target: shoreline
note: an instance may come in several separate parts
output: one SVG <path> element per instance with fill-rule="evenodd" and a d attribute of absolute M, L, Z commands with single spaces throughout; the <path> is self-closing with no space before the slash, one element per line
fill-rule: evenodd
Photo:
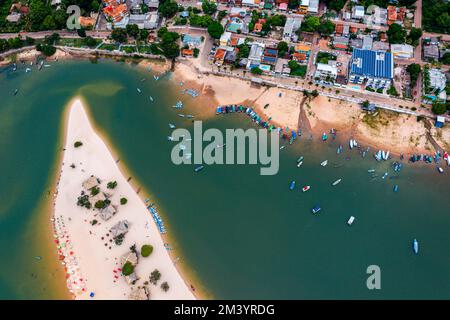
<path fill-rule="evenodd" d="M 78 112 L 82 112 L 86 118 L 87 122 L 86 126 L 89 125 L 89 118 L 88 113 L 85 112 L 83 106 L 81 97 L 76 97 L 71 100 L 67 108 L 69 116 L 69 121 L 67 125 L 68 131 L 67 129 L 66 141 L 65 145 L 67 150 L 64 153 L 64 160 L 60 178 L 57 180 L 58 190 L 55 195 L 56 196 L 55 215 L 53 219 L 55 229 L 58 231 L 58 239 L 61 240 L 65 239 L 69 248 L 70 252 L 67 256 L 67 250 L 61 247 L 63 242 L 59 241 L 60 247 L 59 254 L 64 256 L 64 263 L 67 267 L 68 263 L 72 262 L 68 268 L 68 273 L 67 277 L 73 285 L 72 290 L 74 294 L 74 298 L 86 298 L 87 291 L 89 291 L 88 286 L 94 283 L 94 287 L 97 286 L 96 290 L 101 290 L 101 284 L 106 284 L 105 279 L 100 280 L 96 279 L 91 281 L 93 273 L 92 270 L 96 268 L 90 268 L 86 260 L 83 264 L 83 258 L 90 257 L 88 253 L 87 255 L 87 250 L 84 251 L 79 249 L 83 247 L 80 245 L 77 249 L 77 241 L 71 242 L 76 235 L 74 231 L 78 231 L 76 228 L 72 229 L 72 232 L 65 232 L 66 226 L 67 225 L 75 223 L 74 219 L 82 219 L 79 217 L 72 217 L 72 219 L 66 214 L 61 214 L 61 209 L 64 209 L 64 202 L 68 199 L 59 199 L 63 197 L 67 198 L 67 194 L 64 194 L 64 196 L 58 197 L 58 195 L 63 193 L 62 188 L 59 184 L 62 179 L 67 189 L 68 188 L 67 184 L 67 180 L 64 176 L 64 170 L 72 170 L 70 169 L 64 169 L 64 161 L 67 165 L 68 150 L 71 146 L 71 142 L 67 139 L 73 135 L 70 130 L 72 122 L 71 116 L 74 108 L 79 108 Z M 179 299 L 193 299 L 195 296 L 188 287 L 185 280 L 181 277 L 176 266 L 168 253 L 162 245 L 166 239 L 160 236 L 159 231 L 158 234 L 156 244 L 154 239 L 152 243 L 154 247 L 154 252 L 150 257 L 146 258 L 141 257 L 140 260 L 144 260 L 143 264 L 147 263 L 148 264 L 146 259 L 150 259 L 157 254 L 158 261 L 152 261 L 160 264 L 165 268 L 161 268 L 161 272 L 164 277 L 169 272 L 168 278 L 170 278 L 169 284 L 170 288 L 167 293 L 163 293 L 157 292 L 156 294 L 157 298 L 168 299 L 178 298 Z M 128 205 L 130 206 L 135 205 L 133 202 L 139 201 L 141 209 L 146 207 L 142 206 L 143 203 L 141 197 L 137 194 L 132 186 L 125 182 L 125 177 L 122 172 L 116 165 L 116 169 L 122 177 L 115 177 L 120 184 L 117 189 L 121 188 L 126 190 L 119 190 L 122 191 L 132 191 L 132 194 L 126 194 L 129 200 Z M 117 277 L 114 281 L 118 285 L 113 285 L 107 289 L 107 293 L 97 293 L 100 295 L 100 299 L 111 298 L 116 299 L 123 298 L 122 295 L 118 295 L 114 296 L 110 291 L 115 291 L 115 294 L 122 293 L 127 292 L 131 290 L 125 282 Z M 139 217 L 134 217 L 124 216 L 121 218 L 125 218 L 128 220 L 134 220 L 138 221 L 134 225 L 138 228 L 139 221 L 147 221 L 146 225 L 144 229 L 148 229 L 148 223 L 150 223 L 153 231 L 157 230 L 156 225 L 153 221 L 147 222 L 149 221 L 145 220 L 149 218 L 150 214 L 146 213 L 143 220 L 141 216 Z M 84 270 L 89 275 L 90 273 L 91 277 L 90 279 L 88 275 L 84 280 L 82 275 L 78 274 Z M 91 247 L 95 244 L 89 242 L 89 245 L 84 247 L 84 249 L 95 250 Z M 78 257 L 79 252 L 83 252 L 84 257 L 83 256 L 76 262 L 74 257 Z M 72 206 L 75 206 L 76 198 L 70 200 Z M 102 142 L 101 138 L 97 135 L 98 136 L 92 138 L 97 139 Z M 108 222 L 103 221 L 97 225 L 100 226 L 100 224 L 107 224 Z M 126 246 L 124 243 L 122 251 L 126 251 Z M 110 152 L 107 145 L 103 143 L 104 147 Z M 78 241 L 83 241 L 82 237 L 78 236 Z M 112 161 L 113 157 L 111 153 L 108 154 Z M 78 230 L 80 227 L 79 223 L 83 224 L 83 222 L 78 221 Z M 79 276 L 77 281 L 73 281 L 76 276 Z M 108 254 L 105 255 L 107 261 L 112 256 L 108 258 Z M 90 230 L 89 233 L 92 236 L 96 232 L 92 233 Z M 91 127 L 94 133 L 95 136 L 95 128 Z M 64 218 L 68 218 L 68 221 L 61 220 Z M 120 187 L 121 183 L 125 185 L 125 187 Z M 73 210 L 80 210 L 76 206 Z M 164 294 L 168 295 L 169 297 L 164 298 Z M 83 145 L 80 149 L 87 148 Z M 154 289 L 152 285 L 152 292 L 158 288 Z M 170 265 L 168 265 L 167 261 L 170 261 Z M 83 118 L 81 114 L 81 118 L 77 119 L 79 120 Z M 131 227 L 129 233 L 131 233 L 132 231 Z M 97 248 L 97 252 L 101 249 Z M 136 268 L 140 268 L 139 264 Z M 86 158 L 89 159 L 89 154 Z M 91 261 L 90 262 L 92 264 L 95 262 Z M 151 296 L 156 295 L 151 293 Z M 139 246 L 143 244 L 140 242 Z M 79 185 L 78 188 L 82 188 Z M 90 225 L 89 228 L 93 228 Z M 83 237 L 87 237 L 84 234 Z M 129 234 L 128 237 L 132 237 Z M 102 278 L 102 275 L 98 276 Z M 80 282 L 80 285 L 76 282 Z M 68 241 L 70 236 L 70 241 Z M 117 260 L 117 257 L 114 258 Z M 77 266 L 80 265 L 80 268 Z M 110 220 L 114 220 L 114 218 Z M 111 265 L 111 261 L 109 264 Z M 139 289 L 139 285 L 137 288 Z"/>

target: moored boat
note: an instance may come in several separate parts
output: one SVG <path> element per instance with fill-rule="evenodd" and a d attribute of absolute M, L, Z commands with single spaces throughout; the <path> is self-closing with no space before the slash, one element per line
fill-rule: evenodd
<path fill-rule="evenodd" d="M 325 141 L 329 138 L 328 137 L 326 133 L 324 132 L 322 135 L 322 140 Z"/>
<path fill-rule="evenodd" d="M 352 216 L 348 219 L 347 223 L 350 227 L 351 226 L 355 219 L 355 218 L 356 217 Z"/>
<path fill-rule="evenodd" d="M 297 160 L 297 162 L 299 162 L 303 161 L 304 157 L 302 156 L 300 156 Z"/>
<path fill-rule="evenodd" d="M 413 243 L 413 252 L 416 254 L 418 254 L 419 248 L 419 244 L 416 238 L 415 240 L 414 238 Z"/>
<path fill-rule="evenodd" d="M 442 173 L 444 172 L 443 168 L 439 167 L 438 166 L 438 170 L 441 174 Z"/>
<path fill-rule="evenodd" d="M 137 88 L 137 92 L 140 93 L 141 93 L 141 89 L 139 88 Z"/>
<path fill-rule="evenodd" d="M 202 171 L 201 170 L 205 167 L 203 165 L 199 165 L 195 167 L 194 170 L 196 172 Z"/>
<path fill-rule="evenodd" d="M 314 214 L 319 212 L 321 209 L 322 208 L 318 205 L 315 205 L 312 209 L 312 213 L 314 213 Z"/>
<path fill-rule="evenodd" d="M 300 167 L 303 163 L 303 161 L 299 161 L 301 162 L 298 162 L 297 167 Z"/>
<path fill-rule="evenodd" d="M 398 192 L 399 186 L 397 185 L 395 185 L 393 189 L 394 192 Z"/>
<path fill-rule="evenodd" d="M 342 181 L 342 179 L 338 179 L 332 183 L 332 186 L 336 186 L 338 184 Z"/>
<path fill-rule="evenodd" d="M 309 191 L 308 190 L 311 188 L 308 184 L 306 187 L 305 185 L 302 189 L 303 192 Z"/>
<path fill-rule="evenodd" d="M 321 162 L 321 166 L 325 167 L 328 163 L 328 160 L 324 160 L 326 161 Z"/>
<path fill-rule="evenodd" d="M 290 190 L 294 190 L 295 186 L 295 181 L 291 181 L 290 184 L 289 188 Z"/>

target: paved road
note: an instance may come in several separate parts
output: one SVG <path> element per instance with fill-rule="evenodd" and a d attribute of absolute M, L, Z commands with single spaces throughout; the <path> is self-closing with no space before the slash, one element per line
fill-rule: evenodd
<path fill-rule="evenodd" d="M 5 39 L 14 38 L 20 35 L 22 37 L 31 37 L 37 39 L 41 39 L 51 35 L 54 33 L 58 33 L 62 38 L 73 38 L 78 36 L 76 32 L 56 30 L 54 31 L 29 32 L 11 33 L 4 33 L 0 34 L 0 39 Z M 109 36 L 111 32 L 109 31 L 86 31 L 86 35 L 95 38 L 105 38 Z"/>

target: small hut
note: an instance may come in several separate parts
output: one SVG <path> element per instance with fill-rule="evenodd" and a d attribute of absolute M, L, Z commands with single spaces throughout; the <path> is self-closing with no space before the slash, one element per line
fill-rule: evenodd
<path fill-rule="evenodd" d="M 86 190 L 89 190 L 93 188 L 98 186 L 99 184 L 99 179 L 92 175 L 89 178 L 82 183 L 82 187 Z"/>
<path fill-rule="evenodd" d="M 149 300 L 150 298 L 150 293 L 147 287 L 143 286 L 145 287 L 138 288 L 132 291 L 129 296 L 129 300 Z"/>
<path fill-rule="evenodd" d="M 107 207 L 100 210 L 99 215 L 104 221 L 107 221 L 112 218 L 115 214 L 117 212 L 115 207 L 111 205 L 109 206 L 107 206 Z"/>
<path fill-rule="evenodd" d="M 110 231 L 113 237 L 114 238 L 115 238 L 120 235 L 126 234 L 128 232 L 129 228 L 129 223 L 127 220 L 123 220 L 121 221 L 120 221 L 111 228 Z"/>

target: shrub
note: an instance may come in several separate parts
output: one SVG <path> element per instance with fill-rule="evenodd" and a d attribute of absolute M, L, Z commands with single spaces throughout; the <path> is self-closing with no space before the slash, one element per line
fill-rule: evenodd
<path fill-rule="evenodd" d="M 128 276 L 132 274 L 134 271 L 134 267 L 132 263 L 128 261 L 123 265 L 122 269 L 122 273 L 124 276 Z"/>
<path fill-rule="evenodd" d="M 161 274 L 156 268 L 151 274 L 149 279 L 150 283 L 154 284 L 155 286 L 161 277 Z"/>
<path fill-rule="evenodd" d="M 74 147 L 77 148 L 83 145 L 84 144 L 80 141 L 76 141 L 74 144 Z"/>
<path fill-rule="evenodd" d="M 153 246 L 149 245 L 143 245 L 141 248 L 141 255 L 144 257 L 148 257 L 153 251 Z"/>
<path fill-rule="evenodd" d="M 124 197 L 120 199 L 120 203 L 121 205 L 125 205 L 127 203 L 127 199 Z"/>
<path fill-rule="evenodd" d="M 91 189 L 91 195 L 93 196 L 97 195 L 100 191 L 101 190 L 97 187 L 95 187 Z"/>
<path fill-rule="evenodd" d="M 107 183 L 107 187 L 108 189 L 112 189 L 116 188 L 117 184 L 117 182 L 115 181 L 111 181 Z"/>
<path fill-rule="evenodd" d="M 169 289 L 170 288 L 167 282 L 163 282 L 161 285 L 161 289 L 165 292 L 167 292 Z"/>

